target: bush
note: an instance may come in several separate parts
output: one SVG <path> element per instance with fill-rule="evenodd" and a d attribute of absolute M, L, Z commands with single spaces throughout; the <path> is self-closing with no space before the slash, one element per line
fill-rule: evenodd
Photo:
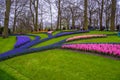
<path fill-rule="evenodd" d="M 4 27 L 1 27 L 0 30 L 0 34 L 2 34 L 4 29 Z M 8 27 L 8 32 L 10 35 L 11 32 L 9 28 Z"/>

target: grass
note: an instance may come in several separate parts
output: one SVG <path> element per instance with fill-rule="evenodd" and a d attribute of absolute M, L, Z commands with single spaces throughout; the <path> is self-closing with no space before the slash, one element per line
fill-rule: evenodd
<path fill-rule="evenodd" d="M 39 36 L 41 37 L 41 39 L 47 38 L 49 36 L 47 34 L 41 33 L 39 34 L 33 34 Z"/>
<path fill-rule="evenodd" d="M 51 34 L 53 35 L 57 35 L 55 34 L 62 32 L 60 31 L 55 31 Z"/>
<path fill-rule="evenodd" d="M 53 50 L 48 50 L 27 55 L 20 56 L 1 62 L 0 63 L 0 80 L 120 80 L 120 61 L 102 57 L 91 54 L 85 54 L 84 53 L 85 52 L 79 52 L 63 49 L 51 49 Z M 15 37 L 8 37 L 10 38 L 3 40 L 4 39 L 0 38 L 0 45 L 3 45 L 6 47 L 4 48 L 1 47 L 3 46 L 0 46 L 0 52 L 3 52 L 12 49 L 15 42 Z M 75 36 L 73 35 L 69 35 L 63 37 L 57 38 L 41 43 L 42 45 L 38 44 L 41 46 L 48 45 L 56 42 L 68 37 Z M 86 33 L 84 34 L 102 34 L 102 33 L 106 34 L 110 34 L 113 32 L 104 32 L 92 31 L 94 32 Z M 111 38 L 116 38 L 112 41 L 117 41 L 119 40 L 119 37 L 111 36 L 110 37 L 108 40 Z M 100 40 L 104 42 L 105 40 L 100 38 L 98 40 L 94 39 L 95 41 Z M 42 38 L 47 37 L 47 36 L 43 35 Z M 77 35 L 83 35 L 81 34 L 74 34 Z M 81 42 L 85 42 L 83 39 Z M 93 40 L 91 39 L 90 39 L 91 41 Z M 77 41 L 74 42 L 77 43 Z M 116 40 L 117 38 L 118 40 Z"/>
<path fill-rule="evenodd" d="M 4 40 L 1 36 L 0 39 L 0 53 L 1 53 L 5 52 L 14 48 L 13 44 L 14 46 L 16 39 L 14 36 L 10 36 L 9 38 L 5 39 Z"/>
<path fill-rule="evenodd" d="M 95 43 L 99 42 L 97 43 L 102 42 L 107 42 L 105 43 L 112 42 L 120 42 L 120 37 L 116 36 L 109 36 L 106 38 L 99 38 L 87 39 L 78 40 L 70 42 L 67 43 L 89 43 L 94 42 L 92 43 L 97 42 Z"/>
<path fill-rule="evenodd" d="M 110 80 L 118 80 L 120 79 L 119 74 L 120 76 L 120 71 L 119 69 L 120 65 L 120 61 L 113 60 L 105 58 L 103 58 L 98 56 L 83 54 L 81 54 L 78 52 L 71 51 L 67 50 L 55 49 L 53 50 L 49 50 L 32 54 L 28 55 L 21 56 L 14 58 L 11 59 L 0 63 L 0 68 L 4 66 L 8 66 L 8 65 L 10 66 L 5 68 L 8 68 L 6 69 L 2 68 L 3 69 L 9 74 L 11 74 L 11 76 L 15 76 L 15 78 L 19 78 L 19 76 L 22 78 L 32 80 L 39 80 L 37 79 L 44 80 L 89 80 L 105 80 L 103 79 Z M 12 74 L 7 69 L 9 69 L 9 68 L 13 70 Z M 18 75 L 17 76 L 13 73 L 17 72 Z M 6 64 L 7 65 L 2 65 L 2 64 Z"/>

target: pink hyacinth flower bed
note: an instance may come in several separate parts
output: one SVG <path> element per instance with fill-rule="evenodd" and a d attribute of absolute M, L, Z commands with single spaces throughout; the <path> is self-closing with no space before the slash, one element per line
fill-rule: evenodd
<path fill-rule="evenodd" d="M 93 38 L 106 37 L 106 35 L 102 34 L 94 34 L 92 35 L 88 35 L 76 36 L 72 37 L 67 39 L 66 41 L 71 41 L 79 39 L 84 39 Z"/>
<path fill-rule="evenodd" d="M 67 44 L 62 46 L 62 48 L 67 49 L 72 49 L 85 51 L 96 52 L 106 54 L 112 55 L 120 57 L 120 44 L 109 44 L 105 43 L 107 44 Z"/>
<path fill-rule="evenodd" d="M 53 31 L 49 31 L 46 33 L 51 34 L 53 33 Z"/>

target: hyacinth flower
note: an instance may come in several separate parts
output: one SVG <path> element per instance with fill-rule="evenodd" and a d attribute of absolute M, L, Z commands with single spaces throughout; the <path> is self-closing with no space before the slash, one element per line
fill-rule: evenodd
<path fill-rule="evenodd" d="M 111 55 L 118 56 L 120 57 L 120 44 L 109 44 L 105 43 L 107 44 L 66 44 L 62 46 L 62 48 L 69 49 L 73 49 L 77 50 L 88 51 L 102 53 Z"/>
<path fill-rule="evenodd" d="M 31 39 L 27 36 L 17 36 L 16 39 L 17 37 L 17 41 L 15 45 L 14 44 L 14 48 L 17 48 L 31 41 Z"/>
<path fill-rule="evenodd" d="M 55 35 L 57 37 L 67 35 L 80 33 L 85 33 L 90 31 L 82 31 L 80 30 L 78 31 L 66 32 L 61 32 Z"/>
<path fill-rule="evenodd" d="M 53 33 L 53 31 L 49 31 L 46 33 L 51 34 Z"/>
<path fill-rule="evenodd" d="M 93 38 L 102 37 L 106 37 L 106 35 L 100 34 L 96 34 L 92 35 L 88 35 L 76 36 L 72 37 L 67 39 L 66 41 L 70 41 L 80 39 L 84 39 Z"/>

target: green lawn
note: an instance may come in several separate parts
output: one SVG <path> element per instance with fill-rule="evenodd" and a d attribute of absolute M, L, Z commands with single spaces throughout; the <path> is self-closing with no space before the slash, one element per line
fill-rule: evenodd
<path fill-rule="evenodd" d="M 14 46 L 16 39 L 13 35 L 12 37 L 10 36 L 9 38 L 5 39 L 4 40 L 1 36 L 0 39 L 0 53 L 2 53 L 9 50 L 13 49 L 14 48 L 13 44 Z"/>
<path fill-rule="evenodd" d="M 84 54 L 84 52 L 79 52 L 63 49 L 51 49 L 53 50 L 49 50 L 26 55 L 16 57 L 2 62 L 0 62 L 0 80 L 120 80 L 120 61 L 102 57 L 91 54 Z M 10 38 L 3 40 L 4 39 L 0 38 L 0 53 L 12 49 L 15 42 L 15 37 L 8 37 Z M 69 37 L 73 36 L 75 35 L 69 35 L 62 37 L 53 39 L 40 44 L 33 47 L 48 45 Z M 101 42 L 105 42 L 103 41 L 110 40 L 116 42 L 120 41 L 119 40 L 119 37 L 115 36 L 111 36 L 106 38 L 106 40 L 102 39 L 101 38 L 97 39 L 93 39 L 88 40 L 90 42 L 95 41 L 95 42 L 99 40 Z M 102 32 L 95 31 L 88 33 L 84 33 L 87 34 L 102 34 Z M 81 41 L 79 40 L 78 41 L 74 41 L 71 43 L 78 43 Z M 110 34 L 113 32 L 103 32 L 105 34 Z M 81 42 L 87 42 L 87 40 L 82 40 Z M 77 35 L 83 35 L 81 34 L 74 34 Z M 114 38 L 114 40 L 110 39 L 113 38 Z M 2 47 L 3 45 L 4 47 L 4 48 Z M 45 37 L 44 35 L 43 38 Z M 41 35 L 40 33 L 39 35 Z"/>
<path fill-rule="evenodd" d="M 39 33 L 41 34 L 33 34 L 38 36 L 42 37 L 39 39 L 43 39 L 48 37 L 48 35 L 43 33 Z"/>

